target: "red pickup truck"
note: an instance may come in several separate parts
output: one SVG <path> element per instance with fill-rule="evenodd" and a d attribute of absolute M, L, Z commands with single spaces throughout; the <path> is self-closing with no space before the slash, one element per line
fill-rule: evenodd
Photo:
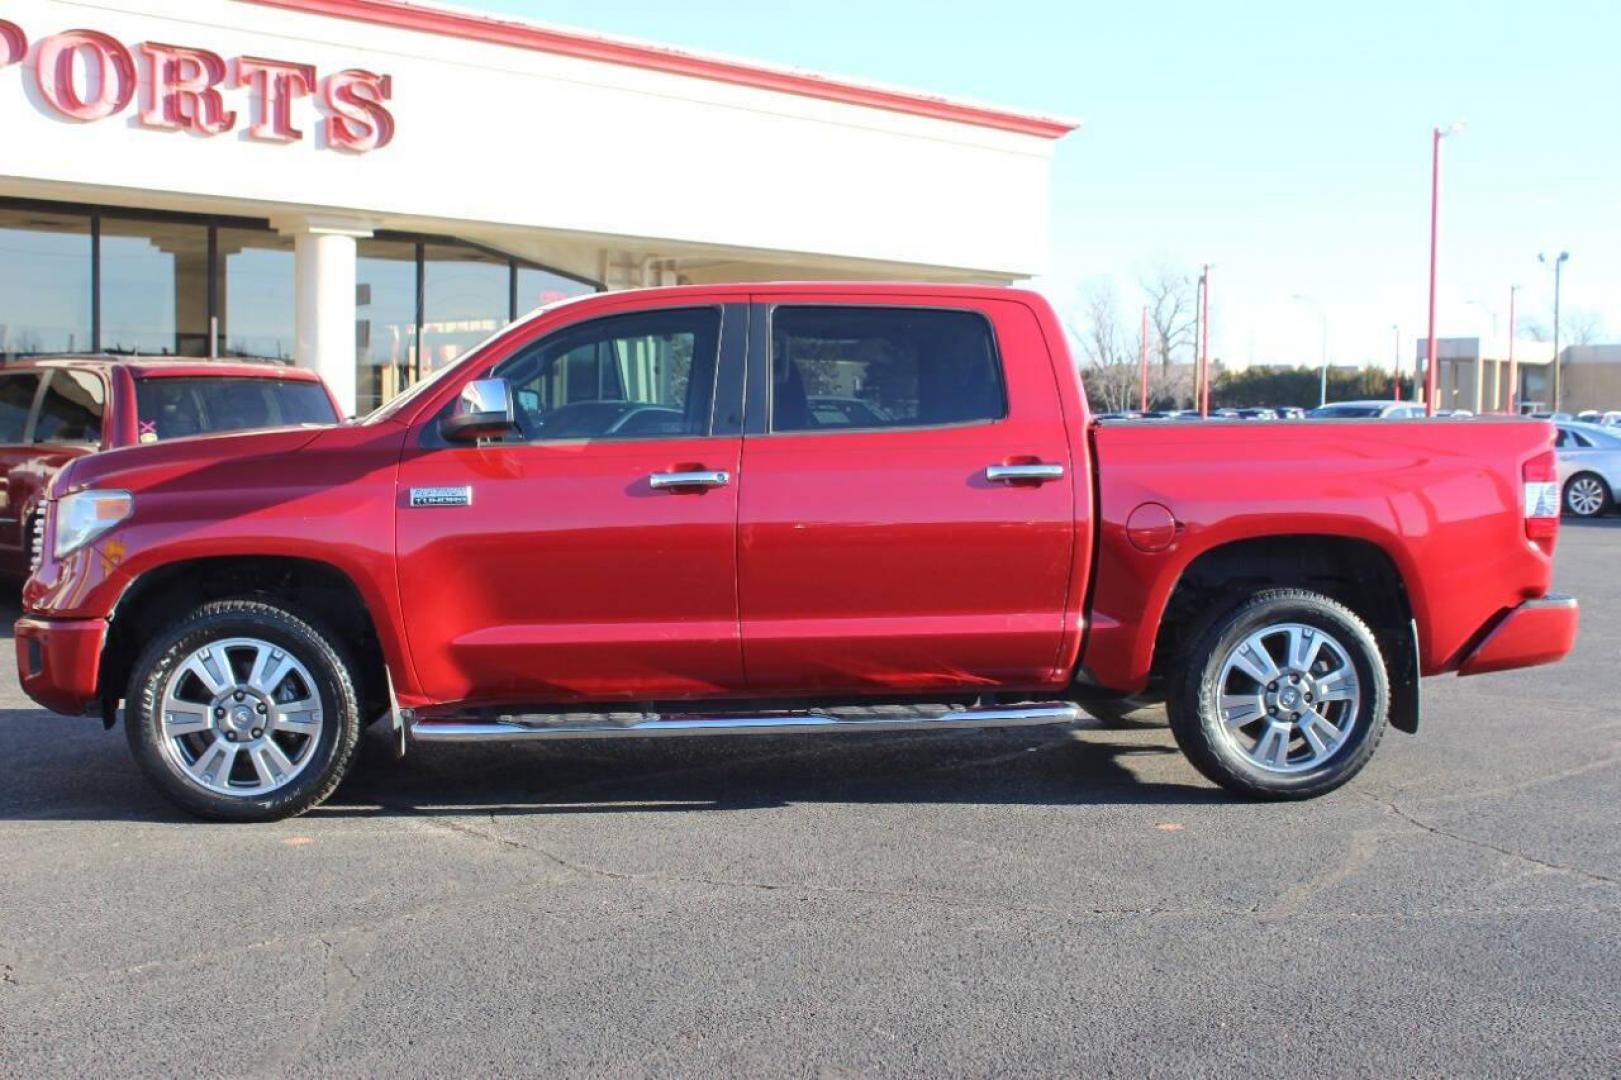
<path fill-rule="evenodd" d="M 1200 772 L 1242 795 L 1298 799 L 1334 789 L 1364 766 L 1388 724 L 1417 730 L 1420 675 L 1479 673 L 1556 661 L 1574 644 L 1576 602 L 1548 593 L 1560 504 L 1551 424 L 1521 418 L 1265 424 L 1093 423 L 1058 319 L 1039 295 L 999 288 L 797 283 L 683 288 L 599 295 L 542 308 L 367 418 L 331 429 L 270 431 L 119 449 L 69 463 L 49 493 L 43 562 L 28 583 L 15 638 L 22 684 L 35 701 L 66 714 L 98 709 L 111 727 L 122 701 L 130 746 L 147 776 L 183 807 L 214 818 L 267 819 L 302 812 L 328 796 L 349 768 L 362 725 L 384 719 L 407 742 L 882 730 L 1074 722 L 1086 706 L 1163 696 L 1175 737 Z"/>

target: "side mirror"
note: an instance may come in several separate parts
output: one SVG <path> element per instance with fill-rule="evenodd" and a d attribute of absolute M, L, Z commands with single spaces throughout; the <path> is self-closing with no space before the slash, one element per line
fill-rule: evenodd
<path fill-rule="evenodd" d="M 505 435 L 515 428 L 514 406 L 509 384 L 503 379 L 479 379 L 468 383 L 463 389 L 450 414 L 441 421 L 441 433 L 449 442 L 468 442 Z"/>

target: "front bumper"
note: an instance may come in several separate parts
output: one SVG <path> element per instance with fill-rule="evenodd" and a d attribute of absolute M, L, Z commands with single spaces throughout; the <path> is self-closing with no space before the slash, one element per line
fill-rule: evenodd
<path fill-rule="evenodd" d="M 1579 607 L 1575 598 L 1556 593 L 1541 598 L 1523 602 L 1509 612 L 1464 659 L 1459 668 L 1459 675 L 1475 675 L 1557 662 L 1569 654 L 1575 644 L 1579 620 Z"/>
<path fill-rule="evenodd" d="M 15 640 L 19 678 L 23 689 L 35 702 L 55 712 L 71 715 L 82 715 L 98 702 L 99 666 L 109 625 L 105 619 L 49 619 L 24 616 L 15 624 Z"/>

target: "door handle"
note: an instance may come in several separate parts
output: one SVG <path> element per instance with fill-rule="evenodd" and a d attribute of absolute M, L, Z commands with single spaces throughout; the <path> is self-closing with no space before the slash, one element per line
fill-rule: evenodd
<path fill-rule="evenodd" d="M 705 489 L 723 487 L 729 484 L 731 478 L 729 473 L 724 471 L 681 471 L 677 472 L 653 473 L 649 478 L 650 486 L 656 490 L 695 488 Z"/>
<path fill-rule="evenodd" d="M 1034 482 L 1038 483 L 1060 479 L 1064 476 L 1064 466 L 1060 464 L 1039 464 L 997 465 L 988 466 L 985 471 L 987 480 L 994 482 L 1012 483 L 1019 482 Z"/>

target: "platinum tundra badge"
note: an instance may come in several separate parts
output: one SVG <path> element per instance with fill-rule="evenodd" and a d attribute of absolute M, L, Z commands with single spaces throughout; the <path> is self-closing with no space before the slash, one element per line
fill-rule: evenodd
<path fill-rule="evenodd" d="M 472 502 L 472 489 L 469 485 L 459 487 L 427 487 L 410 489 L 409 504 L 412 508 L 431 507 L 470 506 Z"/>

